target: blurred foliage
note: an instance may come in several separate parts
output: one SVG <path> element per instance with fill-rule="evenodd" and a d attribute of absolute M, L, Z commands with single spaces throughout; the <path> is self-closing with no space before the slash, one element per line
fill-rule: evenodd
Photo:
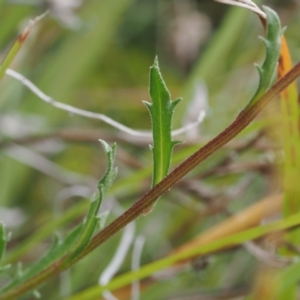
<path fill-rule="evenodd" d="M 57 1 L 23 1 L 1 0 L 0 5 L 0 48 L 2 58 L 28 20 L 49 9 L 49 15 L 34 28 L 11 68 L 23 74 L 54 99 L 87 110 L 102 113 L 132 128 L 150 130 L 150 121 L 148 113 L 141 100 L 149 100 L 148 87 L 149 67 L 157 53 L 160 60 L 160 67 L 173 98 L 184 96 L 183 101 L 178 105 L 174 126 L 181 127 L 194 94 L 207 110 L 207 115 L 199 130 L 179 137 L 186 142 L 174 148 L 173 167 L 231 123 L 253 94 L 258 78 L 253 63 L 263 60 L 264 48 L 256 36 L 263 35 L 262 26 L 255 15 L 242 9 L 233 9 L 209 0 L 152 0 L 114 0 L 106 1 L 88 0 L 75 10 L 67 9 Z M 6 76 L 0 85 L 0 169 L 0 217 L 12 234 L 4 263 L 22 261 L 24 266 L 42 255 L 52 242 L 54 230 L 63 235 L 81 221 L 88 207 L 88 199 L 96 189 L 96 182 L 105 172 L 106 158 L 97 139 L 118 143 L 117 157 L 118 177 L 107 198 L 103 200 L 102 211 L 110 210 L 107 223 L 131 205 L 151 187 L 151 153 L 148 146 L 149 141 L 128 137 L 102 122 L 68 114 L 44 103 L 18 82 Z M 143 235 L 146 240 L 141 259 L 142 265 L 167 255 L 175 248 L 206 229 L 257 201 L 265 195 L 280 189 L 279 163 L 272 164 L 272 157 L 277 154 L 281 142 L 271 136 L 278 129 L 265 124 L 274 124 L 280 117 L 277 105 L 272 105 L 243 134 L 198 167 L 161 199 L 151 214 L 135 221 L 135 236 Z M 190 267 L 151 278 L 141 284 L 141 299 L 199 299 L 203 294 L 209 299 L 233 299 L 239 295 L 245 300 L 257 280 L 261 264 L 243 246 L 193 262 Z M 61 299 L 96 284 L 99 277 L 112 258 L 121 237 L 121 232 L 62 275 L 42 286 L 40 293 L 50 299 Z M 294 61 L 299 61 L 299 3 L 292 1 L 254 1 L 274 7 L 287 27 L 286 35 Z M 17 153 L 13 151 L 16 145 L 24 147 L 54 163 L 60 176 L 49 176 L 49 167 L 33 156 L 30 162 L 22 149 Z M 131 250 L 119 272 L 130 271 Z M 22 245 L 29 245 L 26 250 L 13 253 Z M 117 299 L 131 299 L 124 291 Z M 11 210 L 2 217 L 1 209 L 5 207 Z M 208 97 L 202 87 L 200 82 L 204 82 Z M 11 267 L 11 274 L 15 273 L 16 267 Z M 67 194 L 72 186 L 75 192 Z M 2 283 L 8 280 L 3 276 Z"/>

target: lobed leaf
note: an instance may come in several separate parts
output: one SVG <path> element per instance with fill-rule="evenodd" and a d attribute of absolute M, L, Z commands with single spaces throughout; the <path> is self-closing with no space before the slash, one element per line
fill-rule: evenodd
<path fill-rule="evenodd" d="M 33 277 L 56 261 L 65 256 L 64 263 L 67 264 L 75 258 L 83 250 L 90 240 L 98 224 L 99 220 L 97 215 L 104 193 L 111 185 L 116 176 L 117 171 L 114 165 L 115 153 L 115 144 L 111 148 L 103 141 L 101 141 L 106 154 L 107 155 L 108 165 L 106 172 L 99 182 L 98 186 L 99 190 L 99 196 L 92 200 L 86 217 L 83 223 L 76 227 L 68 236 L 64 241 L 59 241 L 57 237 L 52 246 L 46 254 L 28 269 L 19 273 L 15 278 L 0 290 L 2 293 L 7 291 Z"/>
<path fill-rule="evenodd" d="M 160 72 L 158 58 L 156 57 L 153 65 L 150 69 L 150 74 L 149 91 L 152 101 L 152 103 L 144 101 L 144 103 L 148 109 L 150 114 L 152 125 L 153 143 L 150 147 L 153 153 L 153 164 L 152 187 L 161 181 L 168 173 L 172 155 L 173 147 L 180 141 L 173 141 L 171 132 L 172 120 L 175 108 L 181 100 L 181 97 L 171 102 L 171 96 Z M 151 206 L 145 213 L 149 212 L 152 208 Z"/>
<path fill-rule="evenodd" d="M 67 237 L 65 240 L 61 241 L 56 237 L 52 246 L 45 255 L 41 257 L 38 261 L 26 270 L 18 273 L 18 275 L 14 277 L 12 281 L 11 281 L 5 286 L 1 289 L 1 293 L 5 292 L 34 276 L 57 260 L 65 255 L 75 243 L 81 230 L 82 224 L 73 230 Z"/>
<path fill-rule="evenodd" d="M 102 189 L 100 189 L 100 193 L 98 197 L 91 201 L 90 207 L 86 217 L 83 223 L 77 239 L 75 244 L 73 246 L 68 253 L 65 263 L 67 264 L 71 261 L 76 258 L 76 257 L 86 246 L 90 240 L 94 233 L 95 229 L 96 229 L 99 222 L 99 219 L 97 215 L 102 199 L 103 194 Z"/>
<path fill-rule="evenodd" d="M 281 26 L 280 20 L 277 14 L 271 9 L 267 7 L 263 7 L 267 18 L 267 29 L 266 38 L 261 37 L 266 49 L 266 53 L 264 61 L 261 66 L 256 65 L 259 73 L 259 84 L 257 89 L 254 95 L 250 101 L 246 109 L 251 105 L 253 105 L 270 87 L 273 82 L 277 69 L 279 57 L 280 57 L 281 41 L 283 30 Z"/>
<path fill-rule="evenodd" d="M 112 185 L 112 184 L 116 177 L 117 173 L 117 169 L 115 166 L 116 145 L 117 144 L 113 144 L 111 148 L 105 141 L 101 140 L 99 140 L 101 143 L 104 149 L 107 156 L 107 169 L 105 173 L 98 183 L 99 193 L 101 188 L 102 190 L 103 188 L 103 194 L 105 194 Z"/>
<path fill-rule="evenodd" d="M 11 263 L 17 261 L 22 256 L 26 253 L 30 251 L 34 246 L 52 235 L 56 230 L 69 222 L 83 215 L 86 210 L 88 209 L 89 205 L 86 200 L 81 202 L 79 202 L 67 211 L 60 217 L 54 220 L 50 218 L 45 221 L 46 225 L 43 226 L 38 230 L 30 235 L 23 243 L 16 248 L 16 247 L 6 254 L 4 258 L 4 263 Z"/>
<path fill-rule="evenodd" d="M 111 148 L 105 141 L 100 140 L 107 156 L 108 165 L 105 173 L 98 183 L 99 195 L 91 202 L 89 210 L 85 219 L 77 240 L 73 247 L 70 250 L 64 263 L 67 264 L 77 257 L 80 253 L 86 246 L 89 242 L 98 226 L 99 222 L 99 217 L 97 216 L 103 197 L 105 193 L 110 187 L 115 178 L 117 173 L 117 169 L 115 166 L 115 153 L 116 147 L 115 143 Z"/>
<path fill-rule="evenodd" d="M 150 69 L 150 77 L 149 90 L 152 101 L 152 103 L 144 102 L 150 113 L 152 123 L 153 143 L 151 147 L 153 154 L 153 173 L 152 186 L 154 186 L 164 178 L 168 174 L 173 148 L 175 144 L 179 143 L 179 141 L 173 141 L 172 138 L 171 131 L 172 119 L 175 107 L 182 100 L 179 98 L 171 102 L 171 97 L 159 69 L 158 57 L 156 57 L 153 65 Z"/>

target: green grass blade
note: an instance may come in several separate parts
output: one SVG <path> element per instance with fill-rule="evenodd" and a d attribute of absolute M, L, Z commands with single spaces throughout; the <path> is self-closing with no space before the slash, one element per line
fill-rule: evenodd
<path fill-rule="evenodd" d="M 0 262 L 2 261 L 6 250 L 6 247 L 8 239 L 6 235 L 4 226 L 1 222 L 0 225 Z"/>
<path fill-rule="evenodd" d="M 12 46 L 9 51 L 6 55 L 0 67 L 0 79 L 1 81 L 5 74 L 5 72 L 9 67 L 14 59 L 18 53 L 24 42 L 28 34 L 28 33 L 26 34 L 22 33 L 17 39 Z"/>
<path fill-rule="evenodd" d="M 300 279 L 300 262 L 296 262 L 284 270 L 282 272 L 278 281 L 278 286 L 277 290 L 278 300 L 291 299 L 296 299 L 295 294 L 296 296 L 295 291 L 297 291 L 297 286 Z M 291 293 L 295 293 L 292 296 Z"/>
<path fill-rule="evenodd" d="M 23 44 L 30 32 L 30 31 L 35 24 L 47 14 L 44 14 L 30 21 L 28 25 L 24 30 L 18 37 L 6 55 L 0 66 L 0 79 L 1 81 L 5 74 L 5 72 L 9 67 L 21 48 Z"/>
<path fill-rule="evenodd" d="M 285 229 L 291 228 L 300 224 L 300 214 L 299 213 L 285 219 L 269 224 L 262 226 L 258 226 L 253 228 L 218 240 L 192 249 L 189 249 L 180 253 L 171 255 L 167 257 L 141 267 L 138 271 L 126 273 L 117 277 L 107 285 L 101 287 L 95 286 L 83 292 L 68 298 L 68 300 L 91 299 L 105 290 L 113 291 L 114 290 L 125 286 L 136 280 L 140 280 L 149 276 L 180 261 L 188 259 L 190 257 L 199 256 L 203 256 L 209 253 L 214 252 L 229 246 L 241 244 L 247 241 L 256 239 L 271 232 L 284 230 Z"/>

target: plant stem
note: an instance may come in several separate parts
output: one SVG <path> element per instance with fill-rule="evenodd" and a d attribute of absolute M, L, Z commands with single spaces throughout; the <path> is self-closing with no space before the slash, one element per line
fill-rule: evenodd
<path fill-rule="evenodd" d="M 107 240 L 123 228 L 129 223 L 138 217 L 151 205 L 160 197 L 164 194 L 182 178 L 193 169 L 240 133 L 259 113 L 268 103 L 300 76 L 300 62 L 295 67 L 282 78 L 258 100 L 252 105 L 247 106 L 247 108 L 241 111 L 236 120 L 217 136 L 189 157 L 133 205 L 124 213 L 109 225 L 101 231 L 94 237 L 83 251 L 72 261 L 66 263 L 66 256 L 57 261 L 37 275 L 29 280 L 21 284 L 14 289 L 0 296 L 0 300 L 16 299 L 25 293 L 35 288 L 47 280 L 63 271 L 88 254 Z"/>
<path fill-rule="evenodd" d="M 288 74 L 281 79 L 271 88 L 256 102 L 252 105 L 241 111 L 236 120 L 217 136 L 189 157 L 164 178 L 162 181 L 155 186 L 122 215 L 96 235 L 85 249 L 80 255 L 77 260 L 81 258 L 93 250 L 133 220 L 142 214 L 143 210 L 153 203 L 164 194 L 182 178 L 193 169 L 240 133 L 245 128 L 246 128 L 265 106 L 282 91 L 300 76 L 300 63 L 298 63 Z"/>
<path fill-rule="evenodd" d="M 28 25 L 18 37 L 6 55 L 3 61 L 0 66 L 0 81 L 1 81 L 5 74 L 5 72 L 11 64 L 21 48 L 30 32 L 33 26 L 39 21 L 45 17 L 48 13 L 48 11 L 46 11 L 46 12 L 42 14 L 34 19 L 29 21 Z"/>

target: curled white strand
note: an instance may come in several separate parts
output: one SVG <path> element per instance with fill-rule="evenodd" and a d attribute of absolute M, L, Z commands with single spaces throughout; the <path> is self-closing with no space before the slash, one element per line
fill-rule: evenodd
<path fill-rule="evenodd" d="M 135 231 L 135 227 L 134 223 L 129 223 L 124 229 L 119 245 L 117 249 L 113 258 L 107 267 L 101 275 L 99 279 L 99 285 L 105 285 L 109 283 L 111 279 L 116 273 L 118 271 L 126 256 L 130 246 L 133 240 Z"/>
<path fill-rule="evenodd" d="M 97 119 L 102 121 L 121 131 L 133 136 L 142 137 L 152 137 L 152 133 L 147 131 L 142 131 L 134 130 L 102 114 L 91 112 L 74 107 L 73 106 L 56 101 L 51 97 L 47 95 L 43 92 L 40 89 L 24 76 L 17 72 L 10 69 L 6 69 L 6 74 L 14 78 L 20 82 L 30 90 L 43 101 L 55 107 L 68 112 L 72 114 L 80 115 L 88 118 Z M 197 126 L 202 122 L 205 115 L 204 111 L 200 111 L 198 120 L 172 132 L 172 135 L 178 135 L 187 131 Z"/>
<path fill-rule="evenodd" d="M 243 245 L 248 252 L 254 256 L 257 260 L 266 264 L 272 267 L 279 268 L 284 268 L 288 266 L 288 265 L 292 263 L 292 259 L 281 257 L 278 256 L 265 250 L 257 245 L 253 242 L 252 241 L 248 241 L 248 242 L 243 243 Z"/>
<path fill-rule="evenodd" d="M 75 197 L 91 198 L 95 190 L 88 187 L 84 185 L 72 185 L 74 186 L 69 186 L 60 190 L 57 194 L 55 198 L 55 202 L 60 203 L 72 197 L 77 196 Z"/>
<path fill-rule="evenodd" d="M 206 115 L 205 111 L 203 110 L 201 110 L 199 114 L 198 119 L 194 122 L 188 124 L 176 130 L 172 131 L 172 136 L 175 136 L 188 131 L 194 128 L 200 124 L 201 123 L 202 123 Z"/>
<path fill-rule="evenodd" d="M 68 112 L 74 114 L 80 115 L 88 118 L 99 119 L 116 128 L 131 135 L 140 136 L 145 136 L 146 132 L 138 131 L 133 130 L 113 120 L 102 114 L 87 111 L 65 104 L 56 101 L 51 97 L 42 92 L 39 88 L 35 86 L 32 82 L 22 75 L 10 69 L 6 70 L 7 75 L 11 76 L 19 81 L 28 88 L 37 96 L 42 100 L 47 103 L 55 107 Z"/>
<path fill-rule="evenodd" d="M 111 292 L 106 290 L 106 292 L 105 290 L 102 294 L 103 298 L 105 298 L 107 300 L 117 300 L 119 299 L 115 297 Z"/>
<path fill-rule="evenodd" d="M 24 31 L 24 33 L 26 33 L 30 31 L 35 24 L 44 18 L 49 14 L 49 10 L 46 10 L 44 13 L 38 16 L 33 19 L 29 20 L 29 22 L 27 26 Z"/>
<path fill-rule="evenodd" d="M 124 229 L 122 236 L 117 249 L 112 259 L 108 265 L 99 277 L 98 284 L 102 286 L 108 284 L 114 276 L 118 271 L 125 259 L 125 258 L 134 239 L 135 231 L 135 221 L 127 225 Z M 110 204 L 114 206 L 112 210 L 116 216 L 124 211 L 115 198 L 111 198 Z M 118 300 L 110 291 L 106 290 L 107 291 L 103 291 L 102 296 L 107 300 Z"/>
<path fill-rule="evenodd" d="M 59 290 L 60 296 L 61 298 L 65 298 L 70 296 L 72 292 L 71 272 L 71 270 L 69 269 L 67 269 L 59 275 Z"/>
<path fill-rule="evenodd" d="M 266 14 L 253 2 L 249 0 L 214 0 L 217 2 L 226 4 L 230 5 L 237 6 L 249 9 L 250 10 L 257 14 L 261 17 L 265 19 L 266 19 Z"/>
<path fill-rule="evenodd" d="M 145 241 L 145 237 L 140 235 L 135 240 L 133 247 L 132 257 L 132 261 L 131 265 L 132 271 L 135 271 L 139 269 L 140 267 L 140 261 L 143 248 Z M 139 281 L 134 281 L 132 284 L 132 288 L 131 292 L 132 296 L 131 300 L 139 300 L 140 296 L 140 286 Z"/>
<path fill-rule="evenodd" d="M 5 154 L 13 159 L 18 161 L 35 169 L 46 175 L 55 179 L 65 184 L 72 185 L 85 183 L 90 186 L 95 186 L 95 179 L 91 178 L 91 177 L 72 172 L 65 169 L 52 162 L 45 157 L 27 148 L 14 144 L 13 144 L 5 150 Z"/>
<path fill-rule="evenodd" d="M 63 206 L 66 200 L 70 199 L 70 198 L 75 196 L 78 197 L 87 198 L 87 199 L 92 197 L 93 193 L 95 193 L 96 189 L 83 185 L 74 185 L 63 188 L 59 191 L 56 196 L 54 201 L 53 206 L 54 215 L 57 217 L 62 215 L 63 211 Z"/>

